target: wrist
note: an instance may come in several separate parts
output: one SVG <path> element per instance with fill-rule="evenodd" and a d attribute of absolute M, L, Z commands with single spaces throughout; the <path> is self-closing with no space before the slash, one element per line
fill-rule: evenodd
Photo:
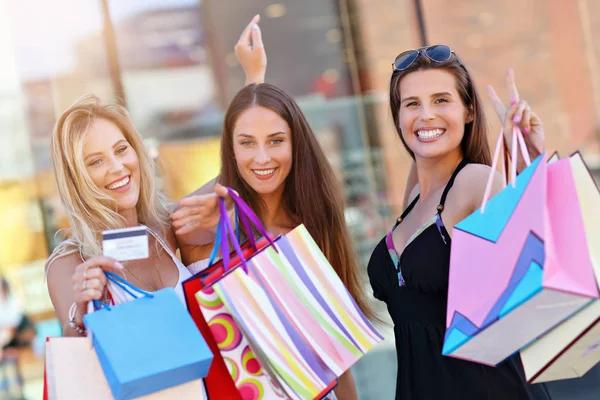
<path fill-rule="evenodd" d="M 265 81 L 265 74 L 253 74 L 251 75 L 247 75 L 246 78 L 246 85 L 254 84 L 258 84 L 266 82 Z"/>
<path fill-rule="evenodd" d="M 77 303 L 73 303 L 69 312 L 69 319 L 68 324 L 70 328 L 71 328 L 80 335 L 86 335 L 86 329 L 83 323 L 83 318 L 86 312 L 85 307 L 80 307 Z"/>

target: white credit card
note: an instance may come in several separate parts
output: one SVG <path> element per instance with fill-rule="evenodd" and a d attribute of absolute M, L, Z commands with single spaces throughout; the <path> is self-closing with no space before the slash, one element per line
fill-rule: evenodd
<path fill-rule="evenodd" d="M 149 257 L 149 245 L 148 232 L 145 226 L 136 227 L 104 231 L 102 234 L 103 238 L 103 256 L 114 258 L 119 261 L 127 261 L 132 260 L 145 259 Z"/>

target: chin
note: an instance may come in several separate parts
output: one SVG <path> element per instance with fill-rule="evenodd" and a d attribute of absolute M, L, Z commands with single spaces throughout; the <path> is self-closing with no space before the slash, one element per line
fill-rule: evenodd
<path fill-rule="evenodd" d="M 276 183 L 278 184 L 270 183 L 256 183 L 250 186 L 252 187 L 252 188 L 257 194 L 262 195 L 269 195 L 275 193 L 282 185 L 282 183 Z"/>
<path fill-rule="evenodd" d="M 137 206 L 139 200 L 139 196 L 137 195 L 135 196 L 129 196 L 126 198 L 122 198 L 124 197 L 113 199 L 115 200 L 117 204 L 118 210 L 124 210 L 135 209 Z"/>

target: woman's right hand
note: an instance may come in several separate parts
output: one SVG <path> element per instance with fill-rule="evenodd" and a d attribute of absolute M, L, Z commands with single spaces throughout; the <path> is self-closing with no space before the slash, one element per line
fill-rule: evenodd
<path fill-rule="evenodd" d="M 78 265 L 76 268 L 72 278 L 73 299 L 77 305 L 76 322 L 81 326 L 83 317 L 87 312 L 87 306 L 90 301 L 95 300 L 101 300 L 104 296 L 107 284 L 107 279 L 105 273 L 107 271 L 118 273 L 123 270 L 123 266 L 117 261 L 111 258 L 100 256 L 96 256 Z"/>
<path fill-rule="evenodd" d="M 226 199 L 227 210 L 231 211 L 233 207 L 233 202 L 226 188 L 219 184 L 215 184 L 214 193 L 199 195 L 193 195 L 185 198 L 179 201 L 177 210 L 172 215 L 172 225 L 177 235 L 184 235 L 198 229 L 215 230 L 218 224 L 220 218 L 219 205 L 219 197 Z"/>

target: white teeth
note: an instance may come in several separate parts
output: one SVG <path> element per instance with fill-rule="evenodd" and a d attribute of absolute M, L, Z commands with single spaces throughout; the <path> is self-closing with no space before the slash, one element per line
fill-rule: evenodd
<path fill-rule="evenodd" d="M 426 139 L 430 139 L 435 138 L 440 136 L 444 133 L 444 129 L 436 129 L 432 130 L 418 130 L 417 135 L 421 138 Z"/>
<path fill-rule="evenodd" d="M 266 176 L 272 174 L 274 171 L 274 169 L 270 169 L 268 170 L 253 170 L 257 175 Z"/>
<path fill-rule="evenodd" d="M 130 177 L 128 176 L 126 177 L 120 181 L 119 181 L 108 186 L 106 187 L 110 190 L 114 190 L 123 187 L 129 183 L 130 179 Z"/>

